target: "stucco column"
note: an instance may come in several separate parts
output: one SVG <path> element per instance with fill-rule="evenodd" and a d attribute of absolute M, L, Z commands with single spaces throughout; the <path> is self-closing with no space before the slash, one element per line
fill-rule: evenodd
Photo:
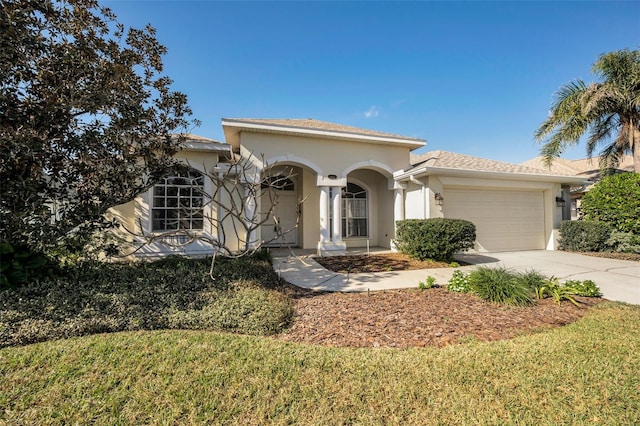
<path fill-rule="evenodd" d="M 331 202 L 333 223 L 332 224 L 332 230 L 331 241 L 335 243 L 339 243 L 342 241 L 341 238 L 341 187 L 332 187 L 332 198 Z"/>
<path fill-rule="evenodd" d="M 395 228 L 395 222 L 399 220 L 405 220 L 404 203 L 404 191 L 402 188 L 398 188 L 394 190 L 394 230 Z"/>
<path fill-rule="evenodd" d="M 327 243 L 329 240 L 329 186 L 321 186 L 320 189 L 320 198 L 319 202 L 320 212 L 320 243 L 323 244 Z"/>

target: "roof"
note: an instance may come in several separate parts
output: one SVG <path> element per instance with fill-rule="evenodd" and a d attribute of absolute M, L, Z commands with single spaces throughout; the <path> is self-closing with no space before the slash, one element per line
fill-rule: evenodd
<path fill-rule="evenodd" d="M 182 145 L 184 149 L 191 151 L 212 152 L 225 153 L 231 156 L 231 146 L 227 143 L 197 135 L 186 133 L 188 134 L 172 135 L 173 137 L 177 137 L 181 136 L 185 138 Z"/>
<path fill-rule="evenodd" d="M 582 183 L 585 179 L 571 174 L 553 174 L 541 169 L 466 155 L 439 150 L 431 151 L 421 155 L 411 155 L 411 167 L 407 170 L 394 174 L 395 179 L 400 181 L 409 180 L 413 177 L 429 175 L 450 176 L 515 180 L 549 182 L 556 182 L 566 184 L 573 184 Z"/>
<path fill-rule="evenodd" d="M 424 139 L 409 137 L 391 133 L 371 130 L 313 119 L 266 119 L 244 118 L 223 118 L 222 123 L 227 141 L 235 147 L 240 144 L 236 137 L 240 131 L 250 131 L 264 133 L 270 133 L 311 137 L 326 139 L 343 140 L 362 142 L 390 144 L 406 146 L 412 149 L 422 147 L 427 143 Z"/>
<path fill-rule="evenodd" d="M 560 158 L 554 159 L 550 166 L 545 165 L 544 157 L 540 156 L 523 162 L 521 165 L 540 169 L 552 173 L 568 173 L 576 175 L 584 175 L 590 178 L 598 177 L 600 173 L 600 157 L 596 156 L 591 158 L 572 160 Z M 634 164 L 632 155 L 625 155 L 616 169 L 626 171 L 634 171 Z"/>
<path fill-rule="evenodd" d="M 545 175 L 550 173 L 541 169 L 477 157 L 445 151 L 431 151 L 421 155 L 411 155 L 411 159 L 412 169 L 422 166 L 438 168 L 447 168 L 474 171 L 496 172 L 507 173 L 534 174 Z M 557 173 L 560 175 L 565 175 L 570 176 L 574 174 L 570 173 Z"/>

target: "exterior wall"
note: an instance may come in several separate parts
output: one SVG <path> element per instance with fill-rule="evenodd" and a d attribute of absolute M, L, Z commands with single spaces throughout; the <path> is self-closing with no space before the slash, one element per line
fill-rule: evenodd
<path fill-rule="evenodd" d="M 305 167 L 302 171 L 302 195 L 303 202 L 301 208 L 302 213 L 300 226 L 302 238 L 299 242 L 302 249 L 315 249 L 320 238 L 320 230 L 319 221 L 320 223 L 319 210 L 320 191 L 316 184 L 316 174 Z"/>
<path fill-rule="evenodd" d="M 424 193 L 422 187 L 412 182 L 408 182 L 405 192 L 405 219 L 424 219 L 426 210 L 425 207 Z"/>
<path fill-rule="evenodd" d="M 161 233 L 153 233 L 151 228 L 150 213 L 151 189 L 140 194 L 133 200 L 125 204 L 111 208 L 107 214 L 118 219 L 122 226 L 126 227 L 130 232 L 119 231 L 117 235 L 132 243 L 129 253 L 138 248 L 133 257 L 160 257 L 175 254 L 183 254 L 198 255 L 209 254 L 213 252 L 212 246 L 202 242 L 195 242 L 182 247 L 177 247 L 157 241 L 144 245 L 145 239 L 142 235 L 157 235 Z M 200 171 L 211 170 L 218 164 L 219 158 L 217 153 L 205 152 L 181 151 L 175 156 L 194 169 Z M 215 204 L 211 203 L 205 209 L 205 215 L 217 219 L 218 213 Z M 216 235 L 217 231 L 213 230 L 209 221 L 205 220 L 203 234 Z M 210 194 L 212 185 L 210 179 L 205 179 L 205 191 Z M 168 237 L 169 242 L 178 242 L 179 238 L 173 237 Z M 130 234 L 135 234 L 137 238 Z"/>
<path fill-rule="evenodd" d="M 409 148 L 379 144 L 370 144 L 322 139 L 243 132 L 241 138 L 241 144 L 244 150 L 251 153 L 259 160 L 260 155 L 264 155 L 264 158 L 270 165 L 277 161 L 304 164 L 315 170 L 322 178 L 333 174 L 340 178 L 345 178 L 350 171 L 368 166 L 372 168 L 378 167 L 383 168 L 390 174 L 394 171 L 407 168 L 409 157 Z"/>

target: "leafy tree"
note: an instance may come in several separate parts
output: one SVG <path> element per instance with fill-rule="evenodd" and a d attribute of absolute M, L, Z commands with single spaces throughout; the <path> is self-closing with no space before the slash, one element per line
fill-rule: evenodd
<path fill-rule="evenodd" d="M 588 156 L 591 157 L 597 146 L 603 144 L 601 168 L 615 167 L 625 153 L 631 152 L 633 156 L 635 171 L 640 173 L 640 51 L 624 49 L 601 55 L 592 67 L 592 72 L 602 78 L 602 82 L 587 84 L 580 80 L 566 84 L 556 94 L 549 116 L 535 132 L 536 142 L 544 143 L 541 152 L 548 164 L 560 155 L 568 146 L 577 144 L 582 136 L 588 132 L 586 147 Z"/>
<path fill-rule="evenodd" d="M 75 242 L 81 247 L 86 237 L 107 224 L 103 215 L 109 207 L 126 202 L 157 180 L 173 163 L 172 155 L 180 148 L 181 138 L 171 135 L 194 125 L 185 95 L 170 89 L 172 81 L 163 74 L 162 56 L 167 50 L 157 41 L 153 27 L 125 30 L 110 10 L 99 5 L 96 0 L 1 0 L 0 12 L 0 240 L 26 245 L 33 251 L 46 251 Z"/>
<path fill-rule="evenodd" d="M 612 226 L 617 230 L 623 232 L 629 232 L 640 236 L 640 173 L 620 173 L 605 177 L 583 196 L 581 207 L 585 220 L 590 220 L 604 222 Z"/>

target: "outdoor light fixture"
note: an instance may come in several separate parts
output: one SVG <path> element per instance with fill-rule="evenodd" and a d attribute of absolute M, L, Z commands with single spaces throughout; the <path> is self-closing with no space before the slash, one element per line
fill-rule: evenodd
<path fill-rule="evenodd" d="M 443 205 L 444 201 L 444 200 L 443 196 L 439 193 L 435 193 L 434 198 L 437 206 L 438 205 Z"/>
<path fill-rule="evenodd" d="M 565 200 L 561 197 L 557 197 L 555 198 L 557 207 L 564 207 L 565 205 Z"/>
<path fill-rule="evenodd" d="M 329 177 L 327 178 L 333 180 L 337 179 L 337 175 L 335 174 L 330 174 L 326 177 Z"/>

